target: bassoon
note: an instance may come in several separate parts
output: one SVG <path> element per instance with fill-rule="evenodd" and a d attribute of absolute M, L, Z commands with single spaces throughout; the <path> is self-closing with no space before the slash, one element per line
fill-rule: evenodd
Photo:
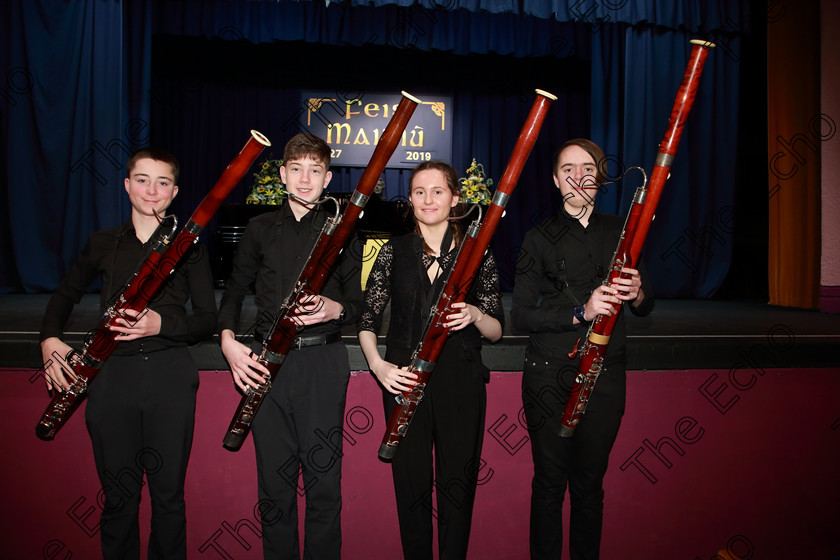
<path fill-rule="evenodd" d="M 223 201 L 244 175 L 266 146 L 271 146 L 269 139 L 252 129 L 251 136 L 239 153 L 226 168 L 214 186 L 194 211 L 186 225 L 173 240 L 173 236 L 177 228 L 177 220 L 170 216 L 164 219 L 153 237 L 157 239 L 153 249 L 105 311 L 98 326 L 86 336 L 81 350 L 72 349 L 64 359 L 72 370 L 73 379 L 68 389 L 62 392 L 56 391 L 36 427 L 36 435 L 43 440 L 51 440 L 82 402 L 87 393 L 88 387 L 118 344 L 119 333 L 109 328 L 120 318 L 131 323 L 138 319 L 125 314 L 125 310 L 142 311 L 156 295 L 178 263 L 198 240 L 199 234 L 218 210 Z"/>
<path fill-rule="evenodd" d="M 275 317 L 268 334 L 264 338 L 260 352 L 254 359 L 268 369 L 269 374 L 263 375 L 263 381 L 255 388 L 249 386 L 244 393 L 223 440 L 223 446 L 231 451 L 239 449 L 250 431 L 251 424 L 280 369 L 298 333 L 298 323 L 295 319 L 300 313 L 295 309 L 320 293 L 330 273 L 389 160 L 400 142 L 403 133 L 416 107 L 421 101 L 403 91 L 403 97 L 384 131 L 358 184 L 351 197 L 348 205 L 341 215 L 327 220 L 299 276 Z"/>
<path fill-rule="evenodd" d="M 483 222 L 475 221 L 470 225 L 436 304 L 431 310 L 423 336 L 412 355 L 408 370 L 417 376 L 416 383 L 410 390 L 402 392 L 395 397 L 397 405 L 391 416 L 378 453 L 382 460 L 392 460 L 399 444 L 407 432 L 414 414 L 424 395 L 426 386 L 449 334 L 449 328 L 444 327 L 445 315 L 452 312 L 451 305 L 463 301 L 480 267 L 492 236 L 503 214 L 509 198 L 516 186 L 519 176 L 537 138 L 551 103 L 556 99 L 555 95 L 536 89 L 537 97 L 518 137 L 511 157 L 495 192 Z"/>
<path fill-rule="evenodd" d="M 692 47 L 688 63 L 674 102 L 665 134 L 659 145 L 654 168 L 649 182 L 637 189 L 616 250 L 609 267 L 608 277 L 601 285 L 608 286 L 618 278 L 628 278 L 621 273 L 622 268 L 633 268 L 637 263 L 663 188 L 668 176 L 687 119 L 693 104 L 708 53 L 716 45 L 702 40 L 691 40 Z M 581 356 L 577 371 L 562 418 L 558 434 L 562 437 L 571 438 L 587 407 L 590 397 L 603 366 L 603 362 L 613 330 L 622 307 L 622 303 L 613 303 L 613 315 L 598 315 L 591 323 L 584 343 L 569 354 L 570 358 Z"/>

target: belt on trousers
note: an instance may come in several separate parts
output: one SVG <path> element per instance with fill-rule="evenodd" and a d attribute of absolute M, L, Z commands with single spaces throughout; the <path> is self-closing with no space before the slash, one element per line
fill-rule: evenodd
<path fill-rule="evenodd" d="M 341 341 L 341 335 L 340 330 L 332 333 L 298 336 L 293 341 L 290 349 L 294 350 L 298 350 L 305 347 L 325 345 L 335 343 Z M 266 341 L 263 336 L 255 332 L 254 338 L 258 343 L 262 344 Z"/>
<path fill-rule="evenodd" d="M 319 335 L 300 336 L 296 337 L 292 344 L 291 349 L 300 349 L 304 347 L 324 345 L 335 343 L 341 341 L 341 333 L 337 331 L 332 333 Z"/>

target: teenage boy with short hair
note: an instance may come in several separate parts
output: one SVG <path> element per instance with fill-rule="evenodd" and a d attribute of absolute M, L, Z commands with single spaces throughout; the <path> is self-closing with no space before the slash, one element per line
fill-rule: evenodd
<path fill-rule="evenodd" d="M 138 511 L 144 471 L 148 482 L 152 506 L 149 558 L 186 559 L 186 522 L 183 484 L 192 441 L 198 372 L 186 346 L 212 335 L 216 327 L 216 306 L 209 261 L 203 247 L 198 245 L 184 258 L 146 309 L 138 313 L 129 310 L 110 328 L 120 334 L 117 347 L 89 387 L 85 416 L 105 500 L 100 523 L 103 558 L 139 558 Z M 74 306 L 97 276 L 102 278 L 100 305 L 102 312 L 119 293 L 151 251 L 151 239 L 162 216 L 178 192 L 178 161 L 165 151 L 147 148 L 134 153 L 127 162 L 128 176 L 123 182 L 132 207 L 130 219 L 123 225 L 93 233 L 47 306 L 41 332 L 41 345 L 48 390 L 68 390 L 71 370 L 64 360 L 71 348 L 59 338 Z M 190 300 L 194 312 L 188 313 L 184 305 Z"/>
<path fill-rule="evenodd" d="M 305 314 L 298 317 L 302 328 L 251 425 L 256 453 L 264 558 L 299 560 L 297 501 L 298 474 L 301 470 L 306 498 L 304 558 L 332 559 L 340 557 L 341 463 L 345 401 L 350 368 L 347 351 L 341 340 L 340 326 L 354 323 L 361 306 L 360 267 L 357 250 L 345 249 L 322 292 L 304 307 Z M 269 371 L 255 360 L 261 342 L 269 333 L 273 320 L 296 281 L 332 209 L 314 205 L 333 176 L 329 170 L 331 150 L 323 140 L 308 134 L 298 134 L 287 142 L 280 173 L 290 197 L 278 210 L 251 219 L 239 244 L 220 309 L 221 348 L 230 366 L 234 382 L 240 390 L 258 386 Z M 235 339 L 243 299 L 255 282 L 257 318 L 253 327 L 254 341 L 249 347 Z"/>

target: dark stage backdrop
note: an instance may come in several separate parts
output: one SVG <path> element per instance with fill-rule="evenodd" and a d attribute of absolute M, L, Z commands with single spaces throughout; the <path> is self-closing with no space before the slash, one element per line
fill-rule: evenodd
<path fill-rule="evenodd" d="M 10 241 L 0 244 L 0 291 L 52 291 L 91 231 L 122 222 L 129 213 L 121 182 L 127 152 L 153 140 L 172 150 L 184 164 L 176 212 L 186 218 L 255 127 L 270 137 L 277 157 L 294 131 L 300 89 L 323 89 L 452 94 L 454 101 L 453 166 L 462 171 L 475 156 L 496 181 L 502 173 L 537 86 L 558 96 L 492 246 L 502 266 L 503 287 L 510 290 L 516 249 L 524 233 L 559 204 L 550 176 L 551 151 L 569 136 L 592 136 L 618 165 L 651 167 L 687 59 L 689 38 L 702 37 L 719 43 L 708 60 L 704 79 L 649 240 L 646 259 L 660 297 L 711 297 L 726 278 L 732 259 L 741 93 L 741 43 L 750 39 L 748 2 L 685 0 L 665 4 L 648 0 L 612 2 L 417 1 L 333 2 L 250 1 L 160 2 L 15 0 L 3 8 L 0 28 L 9 48 L 0 55 L 0 75 L 6 76 L 2 111 L 2 193 L 8 202 L 0 218 L 0 233 Z M 626 213 L 637 178 L 607 188 L 598 203 L 607 212 Z M 337 169 L 332 190 L 352 191 L 362 169 Z M 405 195 L 405 172 L 386 172 L 387 197 Z M 241 185 L 229 200 L 244 201 L 245 189 Z"/>
<path fill-rule="evenodd" d="M 577 59 L 519 58 L 491 55 L 457 56 L 380 47 L 345 47 L 333 65 L 325 62 L 335 59 L 335 48 L 297 43 L 280 43 L 268 45 L 165 36 L 156 39 L 153 54 L 153 92 L 160 88 L 161 95 L 153 95 L 152 122 L 166 125 L 153 127 L 152 140 L 182 155 L 183 167 L 179 208 L 184 211 L 193 207 L 246 138 L 250 127 L 267 134 L 274 145 L 265 151 L 281 158 L 285 142 L 292 134 L 307 129 L 296 121 L 301 108 L 300 90 L 342 87 L 336 95 L 364 98 L 365 91 L 405 90 L 423 99 L 425 94 L 442 93 L 453 95 L 453 164 L 462 176 L 473 157 L 484 164 L 486 172 L 498 183 L 535 97 L 536 86 L 559 96 L 548 116 L 494 240 L 496 256 L 507 265 L 502 276 L 508 288 L 512 287 L 514 258 L 525 231 L 549 215 L 546 209 L 560 202 L 550 176 L 552 149 L 570 137 L 588 135 L 589 65 Z M 329 192 L 352 192 L 365 169 L 334 166 Z M 392 169 L 385 172 L 386 199 L 407 197 L 409 170 Z M 243 202 L 252 182 L 250 174 L 228 198 L 233 202 Z"/>

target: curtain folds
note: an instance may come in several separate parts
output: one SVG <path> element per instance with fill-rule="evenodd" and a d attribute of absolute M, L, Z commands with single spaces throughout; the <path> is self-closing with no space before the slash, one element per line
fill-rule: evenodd
<path fill-rule="evenodd" d="M 276 157 L 292 132 L 301 89 L 342 86 L 446 93 L 454 96 L 453 165 L 461 172 L 475 156 L 494 179 L 500 178 L 533 98 L 533 86 L 558 95 L 493 243 L 506 289 L 511 289 L 516 250 L 526 230 L 550 214 L 560 203 L 551 180 L 552 149 L 570 137 L 593 137 L 613 159 L 612 170 L 638 164 L 650 169 L 689 53 L 688 39 L 700 35 L 722 46 L 710 55 L 698 97 L 647 244 L 646 259 L 660 294 L 669 297 L 710 297 L 723 280 L 731 260 L 731 217 L 739 83 L 736 68 L 742 21 L 749 16 L 745 2 L 590 0 L 376 0 L 343 2 L 249 1 L 84 0 L 77 2 L 12 0 L 0 10 L 0 30 L 9 49 L 0 52 L 2 129 L 0 189 L 8 204 L 0 217 L 0 234 L 11 242 L 0 244 L 0 291 L 53 291 L 90 232 L 125 220 L 129 207 L 121 185 L 128 152 L 154 141 L 171 150 L 182 162 L 181 189 L 173 210 L 188 216 L 255 127 L 272 139 Z M 639 179 L 632 177 L 605 190 L 599 203 L 606 212 L 625 213 Z M 362 170 L 337 168 L 332 190 L 352 190 Z M 405 171 L 387 170 L 388 197 L 406 195 Z M 229 64 L 208 54 L 222 52 L 251 56 L 251 49 L 270 52 L 254 66 L 244 58 Z M 192 44 L 191 59 L 178 52 Z"/>
<path fill-rule="evenodd" d="M 599 25 L 611 23 L 626 23 L 637 24 L 643 22 L 672 29 L 683 29 L 693 32 L 706 32 L 738 28 L 747 17 L 749 12 L 746 1 L 672 0 L 667 1 L 657 0 L 351 0 L 349 4 L 354 7 L 373 6 L 393 6 L 478 12 L 482 11 L 494 14 L 510 13 L 560 21 L 577 21 Z M 277 0 L 261 0 L 265 2 L 273 2 Z"/>
<path fill-rule="evenodd" d="M 279 41 L 302 41 L 340 47 L 382 46 L 446 52 L 460 55 L 493 53 L 518 56 L 548 56 L 556 54 L 559 31 L 557 21 L 535 17 L 460 10 L 440 11 L 425 9 L 420 4 L 407 7 L 388 5 L 381 7 L 351 6 L 333 3 L 328 6 L 320 2 L 273 1 L 269 2 L 230 2 L 189 0 L 184 2 L 160 3 L 154 23 L 155 34 L 246 40 L 258 44 Z"/>
<path fill-rule="evenodd" d="M 768 59 L 774 63 L 768 66 L 768 94 L 769 214 L 769 250 L 768 267 L 770 304 L 819 309 L 821 226 L 820 172 L 820 144 L 823 139 L 823 123 L 820 105 L 820 76 L 819 0 L 806 0 L 794 11 L 768 28 Z M 791 80 L 789 76 L 801 76 L 803 79 Z"/>
<path fill-rule="evenodd" d="M 645 244 L 644 257 L 659 296 L 711 298 L 726 276 L 732 258 L 736 152 L 730 147 L 738 142 L 737 105 L 726 98 L 726 93 L 739 91 L 738 66 L 714 48 L 709 55 L 692 112 L 683 133 L 678 151 Z M 690 50 L 689 38 L 681 32 L 648 33 L 631 27 L 612 26 L 593 39 L 592 118 L 592 138 L 603 147 L 608 157 L 610 175 L 615 179 L 620 170 L 641 165 L 649 174 L 653 167 L 658 145 L 665 132 L 677 89 L 685 69 Z M 633 171 L 621 183 L 608 185 L 600 196 L 599 207 L 607 212 L 627 215 L 636 188 L 641 182 L 641 175 Z M 738 42 L 730 41 L 729 48 L 736 52 Z M 663 51 L 674 54 L 664 58 Z M 725 137 L 726 142 L 714 141 Z"/>
<path fill-rule="evenodd" d="M 122 43 L 124 15 L 120 2 L 43 3 L 18 1 L 9 6 L 12 22 L 8 37 L 10 66 L 23 69 L 31 76 L 33 86 L 27 95 L 21 95 L 8 114 L 8 193 L 7 218 L 11 233 L 11 249 L 18 274 L 16 282 L 3 285 L 4 292 L 18 286 L 28 291 L 50 290 L 55 288 L 69 262 L 77 253 L 89 233 L 99 228 L 116 223 L 125 215 L 126 201 L 121 189 L 122 167 L 120 159 L 125 147 L 124 116 Z"/>
<path fill-rule="evenodd" d="M 188 0 L 162 4 L 155 22 L 155 32 L 183 36 L 239 38 L 256 43 L 279 41 L 303 41 L 340 46 L 382 45 L 469 54 L 495 53 L 522 56 L 557 55 L 559 39 L 551 23 L 574 22 L 588 25 L 596 35 L 607 26 L 625 24 L 678 31 L 702 36 L 727 48 L 728 39 L 744 32 L 749 23 L 749 0 L 710 1 L 706 0 L 554 0 L 524 0 L 520 3 L 513 0 L 353 0 L 349 2 L 332 2 L 287 0 L 227 1 Z"/>

